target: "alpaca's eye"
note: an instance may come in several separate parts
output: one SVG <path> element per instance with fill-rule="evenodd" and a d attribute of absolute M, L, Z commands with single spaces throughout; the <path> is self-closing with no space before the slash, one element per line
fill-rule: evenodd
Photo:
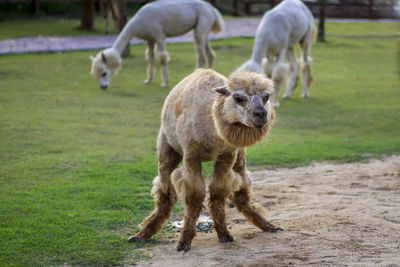
<path fill-rule="evenodd" d="M 105 72 L 104 72 L 102 73 L 102 77 L 104 77 L 108 74 Z"/>
<path fill-rule="evenodd" d="M 268 92 L 267 94 L 262 97 L 264 104 L 268 101 L 270 96 Z"/>
<path fill-rule="evenodd" d="M 233 97 L 236 102 L 237 103 L 241 103 L 245 101 L 246 100 L 245 97 L 244 97 L 240 95 L 233 95 Z"/>

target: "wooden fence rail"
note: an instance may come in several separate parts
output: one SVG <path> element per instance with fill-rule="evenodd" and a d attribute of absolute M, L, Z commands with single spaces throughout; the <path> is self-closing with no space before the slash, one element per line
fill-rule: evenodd
<path fill-rule="evenodd" d="M 399 0 L 326 0 L 326 17 L 333 17 L 364 18 L 398 18 L 395 8 L 397 3 L 398 10 L 400 6 Z M 236 16 L 244 16 L 259 15 L 270 9 L 282 1 L 280 0 L 207 0 L 221 11 Z M 0 0 L 0 3 L 43 3 L 48 2 L 52 3 L 73 2 L 80 2 L 83 0 Z M 319 0 L 302 0 L 312 11 L 316 15 L 318 14 Z M 154 0 L 126 0 L 127 3 L 145 4 Z"/>
<path fill-rule="evenodd" d="M 336 13 L 340 12 L 340 9 L 344 10 L 344 16 L 351 13 L 350 17 L 360 17 L 376 18 L 382 16 L 382 12 L 378 12 L 380 8 L 389 13 L 390 17 L 395 16 L 395 10 L 396 0 L 327 0 L 327 16 L 333 15 L 336 8 Z M 259 15 L 272 8 L 280 2 L 280 0 L 209 0 L 212 4 L 222 11 L 227 12 L 235 16 L 244 16 Z M 314 13 L 318 13 L 318 8 L 320 4 L 318 0 L 302 0 Z M 252 7 L 256 5 L 262 7 L 255 11 Z M 340 16 L 340 14 L 336 14 L 333 16 Z"/>

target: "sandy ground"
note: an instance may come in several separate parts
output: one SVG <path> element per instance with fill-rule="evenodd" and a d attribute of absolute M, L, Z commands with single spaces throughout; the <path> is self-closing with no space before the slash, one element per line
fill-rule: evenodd
<path fill-rule="evenodd" d="M 228 208 L 228 220 L 231 233 L 235 239 L 232 243 L 222 244 L 217 241 L 216 233 L 198 233 L 192 244 L 192 250 L 186 253 L 175 251 L 177 238 L 169 239 L 164 243 L 144 249 L 151 256 L 151 260 L 139 263 L 138 266 L 284 266 L 292 265 L 297 266 L 307 265 L 322 266 L 400 266 L 400 156 L 394 156 L 379 160 L 374 160 L 367 163 L 345 164 L 319 163 L 312 166 L 290 169 L 280 169 L 256 171 L 251 173 L 254 199 L 267 210 L 267 219 L 286 230 L 275 233 L 264 233 L 249 223 L 233 208 Z"/>

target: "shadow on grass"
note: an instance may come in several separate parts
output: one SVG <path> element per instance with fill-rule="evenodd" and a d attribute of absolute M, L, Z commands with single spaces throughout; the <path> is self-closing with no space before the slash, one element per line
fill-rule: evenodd
<path fill-rule="evenodd" d="M 111 94 L 116 96 L 125 97 L 139 97 L 139 94 L 132 92 L 116 91 L 112 91 Z"/>

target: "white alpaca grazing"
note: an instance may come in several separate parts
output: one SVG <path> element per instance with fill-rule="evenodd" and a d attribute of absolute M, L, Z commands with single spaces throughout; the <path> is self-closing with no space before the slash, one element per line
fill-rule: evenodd
<path fill-rule="evenodd" d="M 290 98 L 292 92 L 297 84 L 298 66 L 294 46 L 299 42 L 302 54 L 301 58 L 303 71 L 303 86 L 304 88 L 303 97 L 309 97 L 309 87 L 312 81 L 311 71 L 312 65 L 312 58 L 310 57 L 311 47 L 316 35 L 316 29 L 313 16 L 309 9 L 299 0 L 285 0 L 271 10 L 265 13 L 257 29 L 251 59 L 242 65 L 239 70 L 246 71 L 244 70 L 262 73 L 264 68 L 264 73 L 275 81 L 275 89 L 272 100 L 275 106 L 279 106 L 279 98 L 281 88 L 290 70 L 289 78 L 284 96 L 284 98 Z M 286 55 L 289 64 L 283 62 Z"/>
<path fill-rule="evenodd" d="M 158 49 L 158 59 L 162 67 L 163 88 L 167 86 L 169 81 L 168 66 L 169 57 L 165 45 L 165 41 L 166 37 L 178 36 L 186 33 L 193 29 L 197 53 L 197 67 L 203 67 L 207 61 L 209 67 L 212 67 L 215 55 L 208 42 L 208 36 L 210 32 L 217 33 L 221 31 L 224 26 L 224 22 L 220 13 L 209 3 L 199 0 L 160 0 L 148 4 L 141 8 L 131 20 L 127 24 L 116 40 L 112 47 L 98 53 L 96 57 L 92 58 L 92 67 L 91 74 L 98 78 L 102 89 L 107 89 L 111 76 L 117 72 L 121 65 L 121 53 L 132 38 L 136 37 L 147 41 L 148 45 L 146 52 L 146 57 L 148 61 L 147 76 L 145 83 L 150 83 L 154 76 L 154 65 L 155 45 Z"/>

